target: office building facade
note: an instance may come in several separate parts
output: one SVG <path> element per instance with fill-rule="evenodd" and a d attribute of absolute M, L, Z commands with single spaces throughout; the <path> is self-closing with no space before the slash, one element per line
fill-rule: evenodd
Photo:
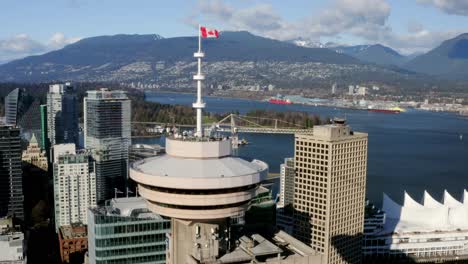
<path fill-rule="evenodd" d="M 78 119 L 78 107 L 77 97 L 74 88 L 68 83 L 64 84 L 56 84 L 50 85 L 48 94 L 47 95 L 47 116 L 48 136 L 50 145 L 72 143 L 76 145 L 78 144 L 78 136 L 79 132 Z"/>
<path fill-rule="evenodd" d="M 94 170 L 94 164 L 89 153 L 84 151 L 76 153 L 75 144 L 59 144 L 54 146 L 53 153 L 54 151 L 53 175 L 54 195 L 55 221 L 57 232 L 60 226 L 69 225 L 77 223 L 86 224 L 87 218 L 87 207 L 96 205 L 96 180 Z"/>
<path fill-rule="evenodd" d="M 312 248 L 323 254 L 326 263 L 360 263 L 362 258 L 361 251 L 364 216 L 367 158 L 367 134 L 354 132 L 346 125 L 345 120 L 335 120 L 334 124 L 314 127 L 312 135 L 295 135 L 295 156 L 294 165 L 296 172 L 294 180 L 294 236 L 304 242 L 310 244 Z"/>
<path fill-rule="evenodd" d="M 17 218 L 24 219 L 24 209 L 23 205 L 24 199 L 23 193 L 22 172 L 22 166 L 21 155 L 22 157 L 20 131 L 19 129 L 11 126 L 0 126 L 0 217 L 8 215 L 13 215 Z"/>
<path fill-rule="evenodd" d="M 150 212 L 147 207 L 147 203 L 142 198 L 134 197 L 122 198 L 112 199 L 107 206 L 101 206 L 88 209 L 88 255 L 90 264 L 129 263 L 166 263 L 167 237 L 170 232 L 170 220 Z"/>
<path fill-rule="evenodd" d="M 96 163 L 97 195 L 98 202 L 101 203 L 113 197 L 115 188 L 121 191 L 125 191 L 128 174 L 129 150 L 131 143 L 131 103 L 124 91 L 111 91 L 105 88 L 95 91 L 88 91 L 84 101 L 84 126 L 85 148 L 91 150 Z"/>

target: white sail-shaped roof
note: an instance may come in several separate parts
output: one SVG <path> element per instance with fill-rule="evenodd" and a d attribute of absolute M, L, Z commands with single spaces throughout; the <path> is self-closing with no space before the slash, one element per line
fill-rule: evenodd
<path fill-rule="evenodd" d="M 424 191 L 423 199 L 423 203 L 424 207 L 431 208 L 438 208 L 443 206 L 443 204 L 442 204 L 436 200 L 426 191 Z"/>
<path fill-rule="evenodd" d="M 400 217 L 401 213 L 402 206 L 401 206 L 392 200 L 387 194 L 383 193 L 383 204 L 382 208 L 385 213 L 387 218 L 397 219 Z"/>
<path fill-rule="evenodd" d="M 462 203 L 451 196 L 446 190 L 444 193 L 444 203 L 437 202 L 428 192 L 424 192 L 423 204 L 416 202 L 409 194 L 405 192 L 404 197 L 404 201 L 402 206 L 395 202 L 384 193 L 383 208 L 386 214 L 385 230 L 392 232 L 424 232 L 445 231 L 468 230 L 468 192 L 464 191 L 464 198 Z"/>
<path fill-rule="evenodd" d="M 461 203 L 450 195 L 445 189 L 444 194 L 444 205 L 450 207 L 457 207 L 462 206 L 462 203 Z"/>
<path fill-rule="evenodd" d="M 409 208 L 423 208 L 423 207 L 420 203 L 416 202 L 405 190 L 404 195 L 404 201 L 403 206 Z"/>
<path fill-rule="evenodd" d="M 464 190 L 464 193 L 463 198 L 464 196 L 463 200 L 463 204 L 466 206 L 468 206 L 468 191 L 466 190 Z"/>

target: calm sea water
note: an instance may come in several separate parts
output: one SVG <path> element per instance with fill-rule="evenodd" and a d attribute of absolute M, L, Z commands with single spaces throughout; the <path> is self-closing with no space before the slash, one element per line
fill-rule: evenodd
<path fill-rule="evenodd" d="M 451 113 L 439 113 L 411 110 L 397 115 L 393 114 L 374 113 L 361 110 L 342 109 L 296 105 L 277 105 L 251 100 L 209 97 L 205 99 L 207 106 L 206 111 L 222 113 L 233 111 L 244 113 L 256 109 L 270 109 L 280 111 L 304 111 L 324 117 L 345 117 L 353 130 L 368 133 L 369 137 L 367 191 L 367 197 L 376 204 L 380 205 L 383 191 L 388 194 L 397 201 L 401 201 L 405 190 L 411 194 L 415 199 L 421 199 L 423 191 L 427 190 L 437 198 L 441 199 L 445 188 L 456 197 L 460 199 L 464 188 L 468 188 L 468 119 Z M 279 165 L 285 157 L 293 157 L 293 149 L 294 139 L 293 135 L 244 134 L 240 136 L 252 144 L 239 148 L 239 155 L 248 158 L 255 158 L 260 159 L 268 163 L 272 172 L 279 172 Z M 160 93 L 147 93 L 147 100 L 167 104 L 192 105 L 196 95 L 186 94 Z M 143 143 L 161 143 L 159 139 L 135 139 L 134 142 Z M 463 135 L 462 141 L 459 135 Z"/>

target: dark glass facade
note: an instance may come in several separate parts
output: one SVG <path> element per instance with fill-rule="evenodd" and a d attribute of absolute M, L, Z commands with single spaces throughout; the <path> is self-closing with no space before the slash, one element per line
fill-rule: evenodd
<path fill-rule="evenodd" d="M 17 218 L 24 219 L 24 212 L 23 203 L 24 201 L 22 179 L 22 163 L 21 159 L 22 155 L 20 133 L 20 129 L 9 126 L 0 126 L 0 217 L 8 215 L 13 215 Z"/>
<path fill-rule="evenodd" d="M 48 135 L 51 145 L 69 143 L 73 143 L 78 146 L 79 127 L 78 124 L 78 106 L 77 97 L 74 88 L 68 84 L 59 84 L 55 85 L 51 85 L 47 97 L 47 108 L 48 116 L 47 120 L 48 130 Z"/>
<path fill-rule="evenodd" d="M 21 89 L 17 88 L 13 90 L 5 97 L 4 105 L 5 109 L 5 124 L 10 125 L 16 126 L 17 124 L 19 112 L 20 105 L 20 101 Z"/>

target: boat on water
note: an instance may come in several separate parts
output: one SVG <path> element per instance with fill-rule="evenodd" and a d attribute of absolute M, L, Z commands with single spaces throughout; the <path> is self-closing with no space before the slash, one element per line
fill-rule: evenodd
<path fill-rule="evenodd" d="M 272 98 L 267 102 L 274 104 L 287 105 L 289 105 L 293 103 L 288 99 Z"/>
<path fill-rule="evenodd" d="M 399 114 L 400 112 L 399 110 L 383 109 L 368 109 L 369 112 L 387 113 L 392 114 Z"/>
<path fill-rule="evenodd" d="M 243 140 L 238 141 L 238 146 L 248 145 L 250 143 L 245 139 L 241 139 Z"/>
<path fill-rule="evenodd" d="M 396 107 L 392 108 L 368 108 L 368 111 L 371 112 L 383 113 L 392 114 L 398 114 L 402 112 L 406 112 L 404 111 L 406 110 L 399 107 Z"/>

